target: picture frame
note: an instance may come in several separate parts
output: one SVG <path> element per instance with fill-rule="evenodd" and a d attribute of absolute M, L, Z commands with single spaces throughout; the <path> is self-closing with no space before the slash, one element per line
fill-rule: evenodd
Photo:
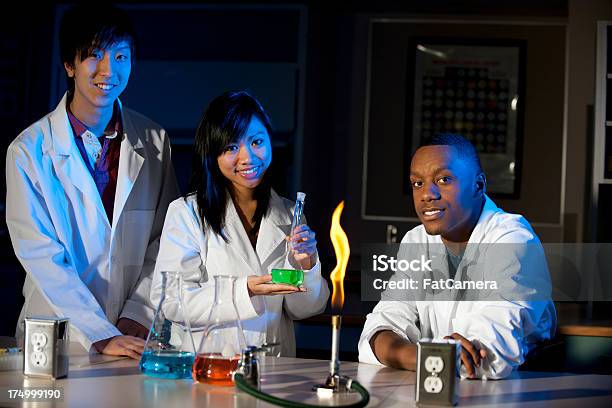
<path fill-rule="evenodd" d="M 472 142 L 478 152 L 483 170 L 487 178 L 487 194 L 497 198 L 520 198 L 525 90 L 525 56 L 526 42 L 522 40 L 501 39 L 489 40 L 476 39 L 414 38 L 408 46 L 406 105 L 406 117 L 405 148 L 413 153 L 422 144 L 438 133 L 458 133 Z M 404 193 L 410 194 L 409 168 L 405 169 Z"/>

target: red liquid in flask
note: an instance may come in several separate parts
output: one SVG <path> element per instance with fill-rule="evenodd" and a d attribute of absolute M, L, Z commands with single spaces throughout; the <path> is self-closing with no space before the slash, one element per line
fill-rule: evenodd
<path fill-rule="evenodd" d="M 241 356 L 235 356 L 231 358 L 225 358 L 218 354 L 198 354 L 193 365 L 193 377 L 195 381 L 212 385 L 233 386 L 232 374 L 236 371 L 240 357 Z"/>

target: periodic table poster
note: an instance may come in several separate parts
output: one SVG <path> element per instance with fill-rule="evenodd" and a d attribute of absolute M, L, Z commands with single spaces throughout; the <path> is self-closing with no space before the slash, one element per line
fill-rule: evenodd
<path fill-rule="evenodd" d="M 488 181 L 487 192 L 504 197 L 518 197 L 520 163 L 523 101 L 520 65 L 521 48 L 519 44 L 502 46 L 458 45 L 427 42 L 415 42 L 414 57 L 414 81 L 411 86 L 412 94 L 411 131 L 412 151 L 437 133 L 444 132 L 459 133 L 472 142 L 478 151 Z"/>

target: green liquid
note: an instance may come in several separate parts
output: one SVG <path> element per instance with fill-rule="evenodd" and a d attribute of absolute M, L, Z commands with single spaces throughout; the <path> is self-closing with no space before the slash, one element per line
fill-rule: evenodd
<path fill-rule="evenodd" d="M 295 286 L 300 286 L 303 282 L 304 278 L 304 274 L 302 270 L 286 269 L 272 269 L 271 273 L 272 277 L 272 283 L 292 285 Z"/>

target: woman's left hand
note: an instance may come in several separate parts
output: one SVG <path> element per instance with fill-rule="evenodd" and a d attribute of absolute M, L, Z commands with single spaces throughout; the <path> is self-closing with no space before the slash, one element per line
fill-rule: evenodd
<path fill-rule="evenodd" d="M 312 231 L 308 225 L 302 224 L 295 228 L 291 236 L 288 237 L 291 254 L 296 264 L 303 270 L 310 270 L 316 264 L 316 248 L 317 242 L 315 237 L 316 235 L 314 231 Z"/>

